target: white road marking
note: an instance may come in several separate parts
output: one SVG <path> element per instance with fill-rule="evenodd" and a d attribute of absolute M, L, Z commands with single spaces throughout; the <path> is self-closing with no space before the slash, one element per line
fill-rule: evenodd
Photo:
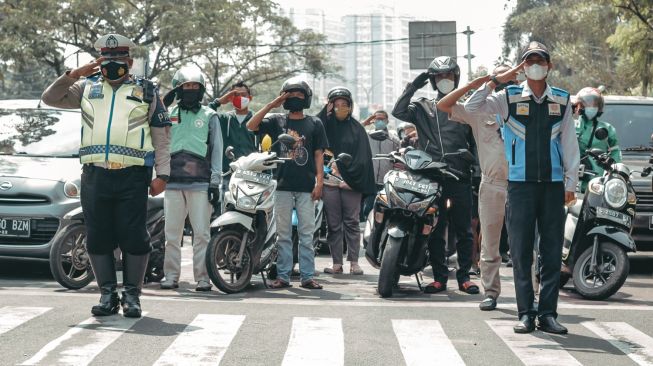
<path fill-rule="evenodd" d="M 555 364 L 557 366 L 565 366 L 576 365 L 581 366 L 581 364 L 548 335 L 539 331 L 527 334 L 518 334 L 514 333 L 513 328 L 515 321 L 498 320 L 487 320 L 486 322 L 490 327 L 525 365 L 542 366 Z"/>
<path fill-rule="evenodd" d="M 639 365 L 645 366 L 649 366 L 653 365 L 653 339 L 649 336 L 628 324 L 623 322 L 583 322 L 582 325 L 620 350 Z"/>
<path fill-rule="evenodd" d="M 97 355 L 122 335 L 127 330 L 133 326 L 141 318 L 126 318 L 120 315 L 115 315 L 106 317 L 92 317 L 85 320 L 69 330 L 64 334 L 50 342 L 31 358 L 20 365 L 34 365 L 38 364 L 57 365 L 75 365 L 77 366 L 90 364 Z M 79 344 L 80 340 L 84 340 L 82 344 Z M 47 358 L 47 362 L 41 362 Z M 143 317 L 148 313 L 144 312 Z"/>
<path fill-rule="evenodd" d="M 28 321 L 38 316 L 39 316 L 52 309 L 48 307 L 28 307 L 7 306 L 0 308 L 0 335 L 7 332 Z"/>
<path fill-rule="evenodd" d="M 439 321 L 435 320 L 392 320 L 393 329 L 397 338 L 407 366 L 422 366 L 433 365 L 436 360 L 438 364 L 449 365 L 466 365 L 448 337 L 445 333 Z"/>
<path fill-rule="evenodd" d="M 164 352 L 154 365 L 158 366 L 171 365 L 218 365 L 226 352 L 231 342 L 237 333 L 245 318 L 244 314 L 242 315 L 199 314 L 184 330 Z"/>
<path fill-rule="evenodd" d="M 344 365 L 344 338 L 341 319 L 333 318 L 316 318 L 294 317 L 289 342 L 282 364 L 284 366 L 304 366 L 308 365 L 315 366 L 335 366 Z"/>

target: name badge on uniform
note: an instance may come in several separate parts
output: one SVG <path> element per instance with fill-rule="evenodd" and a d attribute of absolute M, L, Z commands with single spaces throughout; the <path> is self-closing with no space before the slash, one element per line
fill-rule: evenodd
<path fill-rule="evenodd" d="M 89 99 L 102 99 L 104 96 L 102 92 L 103 91 L 103 87 L 102 83 L 94 83 L 93 85 L 92 83 L 89 93 Z"/>
<path fill-rule="evenodd" d="M 561 114 L 561 109 L 560 104 L 556 103 L 550 103 L 548 106 L 548 111 L 550 116 L 560 116 Z"/>
<path fill-rule="evenodd" d="M 131 96 L 139 99 L 140 100 L 144 99 L 143 98 L 143 88 L 140 86 L 136 86 L 138 87 L 134 87 Z"/>
<path fill-rule="evenodd" d="M 516 110 L 516 114 L 519 115 L 523 115 L 528 116 L 529 114 L 529 104 L 527 103 L 517 103 Z"/>

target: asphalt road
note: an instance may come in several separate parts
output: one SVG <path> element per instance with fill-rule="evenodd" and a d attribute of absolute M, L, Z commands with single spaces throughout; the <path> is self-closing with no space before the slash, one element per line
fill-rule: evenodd
<path fill-rule="evenodd" d="M 625 287 L 608 301 L 593 302 L 580 299 L 571 285 L 560 291 L 560 321 L 569 327 L 570 335 L 552 336 L 537 331 L 529 335 L 514 335 L 512 329 L 516 313 L 511 268 L 501 268 L 503 291 L 497 311 L 483 313 L 477 309 L 482 295 L 467 295 L 457 290 L 451 281 L 447 294 L 423 295 L 412 278 L 402 277 L 398 293 L 391 299 L 379 299 L 375 292 L 378 271 L 363 263 L 366 274 L 362 276 L 320 274 L 316 279 L 326 287 L 322 291 L 300 289 L 297 281 L 291 289 L 266 290 L 260 278 L 254 277 L 248 291 L 241 294 L 195 293 L 192 275 L 190 247 L 185 245 L 181 287 L 176 290 L 160 290 L 157 284 L 146 285 L 142 302 L 146 315 L 139 320 L 128 320 L 119 315 L 98 319 L 91 318 L 90 307 L 98 301 L 98 289 L 93 285 L 78 291 L 64 290 L 50 276 L 47 264 L 10 260 L 0 260 L 0 365 L 29 364 L 58 365 L 195 365 L 199 364 L 242 365 L 489 365 L 653 365 L 653 255 L 632 256 L 632 270 Z M 320 271 L 331 261 L 319 256 L 316 266 Z"/>

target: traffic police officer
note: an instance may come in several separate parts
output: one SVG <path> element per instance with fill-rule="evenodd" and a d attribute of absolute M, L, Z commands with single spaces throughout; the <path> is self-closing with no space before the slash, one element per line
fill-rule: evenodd
<path fill-rule="evenodd" d="M 79 154 L 83 168 L 81 182 L 81 200 L 87 231 L 87 248 L 92 267 L 101 292 L 100 303 L 91 309 L 96 317 L 118 313 L 120 302 L 125 317 L 141 317 L 141 310 L 139 297 L 151 249 L 149 235 L 146 229 L 147 200 L 148 190 L 153 197 L 164 191 L 170 172 L 170 123 L 168 115 L 152 82 L 134 77 L 128 72 L 133 62 L 129 52 L 135 43 L 118 34 L 106 34 L 94 44 L 101 57 L 83 66 L 68 71 L 47 88 L 41 98 L 46 104 L 60 108 L 81 109 L 81 143 Z M 113 252 L 119 246 L 123 256 L 123 286 L 122 299 L 119 298 Z M 157 178 L 152 179 L 152 166 L 156 169 Z"/>
<path fill-rule="evenodd" d="M 515 333 L 527 333 L 535 330 L 535 317 L 538 316 L 538 326 L 542 331 L 559 334 L 567 334 L 567 329 L 557 322 L 557 307 L 564 225 L 564 204 L 571 204 L 575 199 L 575 190 L 578 178 L 579 150 L 568 92 L 548 85 L 546 78 L 552 66 L 547 48 L 539 42 L 531 42 L 523 53 L 521 65 L 499 75 L 495 75 L 472 95 L 465 105 L 466 110 L 473 113 L 491 113 L 500 115 L 503 124 L 505 152 L 508 165 L 508 191 L 506 219 L 513 263 L 519 322 L 514 328 Z M 535 294 L 532 286 L 531 269 L 533 254 L 534 238 L 536 226 L 540 236 L 539 251 L 541 259 L 541 286 L 538 308 L 534 306 Z M 505 90 L 492 94 L 494 87 L 514 79 L 522 69 L 528 79 L 520 85 L 508 86 Z"/>
<path fill-rule="evenodd" d="M 199 69 L 194 67 L 183 67 L 175 73 L 172 82 L 172 89 L 164 98 L 165 105 L 177 98 L 178 102 L 171 110 L 170 117 L 172 124 L 171 161 L 171 174 L 165 198 L 165 221 L 166 249 L 164 265 L 165 279 L 160 285 L 163 290 L 177 288 L 181 269 L 181 243 L 186 216 L 188 215 L 193 229 L 193 265 L 194 277 L 197 282 L 196 291 L 209 291 L 211 288 L 205 262 L 206 251 L 210 236 L 211 200 L 217 208 L 222 169 L 223 140 L 218 115 L 214 110 L 200 104 L 205 91 L 205 80 Z"/>

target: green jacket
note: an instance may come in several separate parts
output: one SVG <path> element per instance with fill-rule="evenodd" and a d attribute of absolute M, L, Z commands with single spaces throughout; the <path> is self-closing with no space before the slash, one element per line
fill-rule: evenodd
<path fill-rule="evenodd" d="M 581 158 L 585 157 L 585 151 L 591 148 L 597 148 L 605 152 L 610 151 L 610 156 L 617 162 L 622 162 L 622 157 L 618 142 L 616 131 L 614 127 L 609 122 L 600 121 L 595 118 L 594 121 L 588 121 L 585 116 L 581 116 L 576 122 L 576 131 Z M 580 162 L 585 164 L 586 170 L 591 170 L 599 174 L 603 174 L 604 170 L 597 165 L 593 158 L 586 158 Z M 608 137 L 604 140 L 600 140 L 595 137 L 591 139 L 592 133 L 595 130 L 593 122 L 597 122 L 596 129 L 603 128 L 607 129 L 608 133 Z M 582 185 L 582 191 L 584 192 L 588 182 L 583 180 Z M 591 146 L 589 146 L 590 138 L 592 141 Z"/>

